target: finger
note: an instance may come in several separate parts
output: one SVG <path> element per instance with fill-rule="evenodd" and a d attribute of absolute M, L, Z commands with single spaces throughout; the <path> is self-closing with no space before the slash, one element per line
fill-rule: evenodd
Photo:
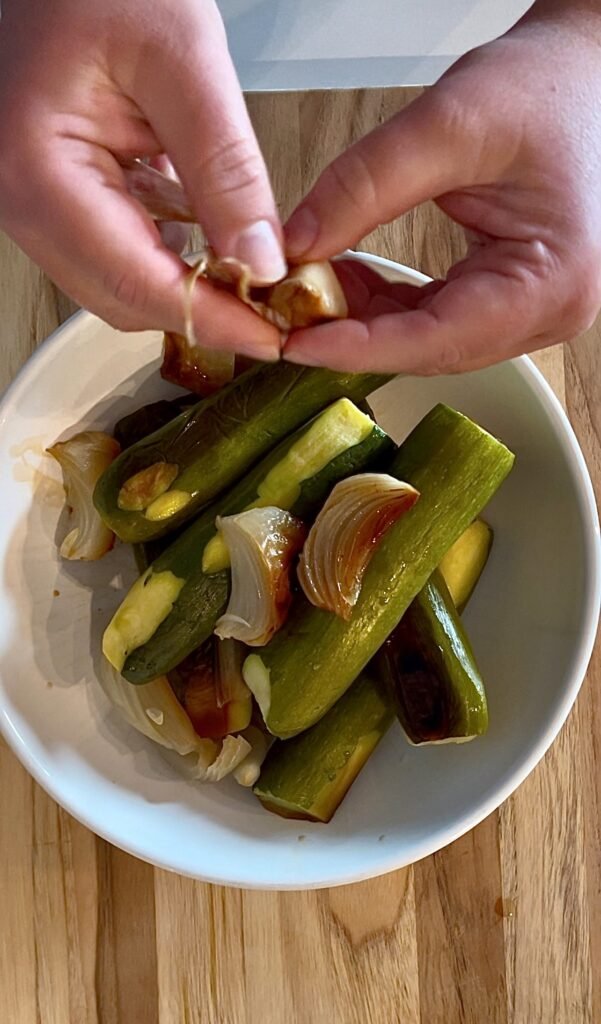
<path fill-rule="evenodd" d="M 351 246 L 377 226 L 391 220 L 427 199 L 439 196 L 457 187 L 473 184 L 479 175 L 478 160 L 472 159 L 467 165 L 455 124 L 445 105 L 444 94 L 435 89 L 424 94 L 385 124 L 366 136 L 337 158 L 323 173 L 309 194 L 293 214 L 285 228 L 287 254 L 292 258 L 315 259 L 328 258 Z"/>
<path fill-rule="evenodd" d="M 295 362 L 348 371 L 402 372 L 416 374 L 448 373 L 493 363 L 565 338 L 581 327 L 571 318 L 566 293 L 566 283 L 554 278 L 543 281 L 533 271 L 532 261 L 504 259 L 488 251 L 472 261 L 466 260 L 455 277 L 437 290 L 426 295 L 418 308 L 404 312 L 387 312 L 359 321 L 343 321 L 292 333 L 285 347 L 283 357 Z"/>
<path fill-rule="evenodd" d="M 388 298 L 396 304 L 396 308 L 414 308 L 419 302 L 423 292 L 423 288 L 404 283 L 387 281 L 382 275 L 366 264 L 351 260 L 337 260 L 332 264 L 345 293 L 349 310 L 348 316 L 355 319 L 362 319 L 370 313 L 374 299 L 379 296 Z"/>
<path fill-rule="evenodd" d="M 220 257 L 235 257 L 249 266 L 256 283 L 270 284 L 286 275 L 286 265 L 283 253 L 281 227 L 266 168 L 248 114 L 228 49 L 222 22 L 215 4 L 208 2 L 188 6 L 190 23 L 184 26 L 179 19 L 174 38 L 168 28 L 154 59 L 146 62 L 136 81 L 136 98 L 176 168 L 198 219 L 210 243 Z M 186 31 L 186 60 L 181 59 L 181 31 Z"/>
<path fill-rule="evenodd" d="M 126 192 L 122 172 L 110 154 L 74 140 L 61 140 L 60 159 L 49 155 L 40 161 L 48 176 L 27 194 L 36 196 L 35 207 L 30 201 L 27 220 L 14 221 L 11 233 L 34 260 L 39 263 L 63 290 L 84 306 L 122 330 L 157 329 L 182 333 L 185 321 L 185 285 L 190 272 L 184 263 L 164 247 L 151 217 Z M 217 291 L 205 281 L 197 281 L 193 299 L 193 318 L 197 340 L 206 346 L 233 350 L 257 359 L 276 359 L 279 353 L 279 336 L 277 330 L 229 295 Z"/>

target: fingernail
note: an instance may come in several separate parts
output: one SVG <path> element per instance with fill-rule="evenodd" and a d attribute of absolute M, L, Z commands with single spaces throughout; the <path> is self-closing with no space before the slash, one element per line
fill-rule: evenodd
<path fill-rule="evenodd" d="M 319 224 L 316 216 L 309 207 L 301 206 L 292 215 L 284 228 L 286 251 L 288 255 L 295 258 L 301 256 L 313 245 L 317 238 L 319 230 Z"/>
<path fill-rule="evenodd" d="M 287 265 L 283 254 L 282 247 L 270 222 L 266 220 L 260 220 L 251 225 L 240 234 L 235 249 L 235 257 L 250 268 L 255 283 L 265 285 L 274 283 L 284 277 L 287 271 Z"/>

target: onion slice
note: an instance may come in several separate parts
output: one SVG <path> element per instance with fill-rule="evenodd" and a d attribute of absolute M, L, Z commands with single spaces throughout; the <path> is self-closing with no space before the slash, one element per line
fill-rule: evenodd
<path fill-rule="evenodd" d="M 216 698 L 218 706 L 222 707 L 233 701 L 251 700 L 250 692 L 243 678 L 242 667 L 246 652 L 243 644 L 231 638 L 216 641 L 215 660 L 215 674 Z"/>
<path fill-rule="evenodd" d="M 311 528 L 302 552 L 298 569 L 298 579 L 307 599 L 316 607 L 332 612 L 348 620 L 359 597 L 364 574 L 377 545 L 387 530 L 414 505 L 420 493 L 410 485 L 387 474 L 365 473 L 346 478 L 335 486 Z"/>
<path fill-rule="evenodd" d="M 275 738 L 258 725 L 251 724 L 242 734 L 251 747 L 250 751 L 234 771 L 234 778 L 242 787 L 252 787 L 259 778 L 262 765 Z"/>
<path fill-rule="evenodd" d="M 163 339 L 163 358 L 160 370 L 161 378 L 205 398 L 219 390 L 233 379 L 235 372 L 235 354 L 228 351 L 212 350 L 197 344 L 193 339 L 176 333 L 165 333 Z"/>
<path fill-rule="evenodd" d="M 241 675 L 240 663 L 241 659 L 236 650 L 220 652 L 218 648 L 236 646 L 235 641 L 219 641 L 213 635 L 168 674 L 168 678 L 199 736 L 214 739 L 222 738 L 231 733 L 239 733 L 250 724 L 252 712 L 252 696 Z M 221 672 L 217 666 L 221 659 Z"/>
<path fill-rule="evenodd" d="M 133 685 L 127 681 L 103 659 L 101 683 L 108 698 L 128 723 L 140 733 L 159 745 L 171 764 L 187 778 L 205 782 L 218 781 L 235 770 L 251 751 L 251 744 L 242 736 L 227 736 L 221 741 L 198 737 L 189 718 L 176 696 L 167 678 L 163 676 L 143 685 Z"/>
<path fill-rule="evenodd" d="M 248 510 L 237 515 L 217 518 L 216 523 L 229 550 L 232 582 L 228 607 L 216 624 L 215 632 L 221 639 L 234 638 L 250 646 L 264 646 L 286 619 L 291 600 L 290 575 L 291 562 L 301 547 L 305 536 L 305 529 L 300 520 L 283 510 L 270 506 Z"/>
<path fill-rule="evenodd" d="M 63 442 L 56 443 L 46 450 L 61 466 L 67 503 L 71 510 L 75 524 L 62 542 L 60 549 L 61 556 L 70 560 L 79 559 L 89 561 L 99 559 L 113 547 L 114 535 L 103 522 L 93 503 L 93 492 L 98 479 L 120 452 L 120 445 L 109 435 L 99 431 L 84 431 Z"/>

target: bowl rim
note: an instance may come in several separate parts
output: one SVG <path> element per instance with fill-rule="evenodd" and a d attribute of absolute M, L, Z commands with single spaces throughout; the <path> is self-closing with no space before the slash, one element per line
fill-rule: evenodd
<path fill-rule="evenodd" d="M 415 863 L 445 847 L 471 830 L 502 804 L 522 783 L 546 753 L 564 724 L 582 685 L 595 642 L 601 605 L 601 541 L 597 508 L 593 487 L 584 457 L 568 417 L 559 400 L 542 374 L 527 355 L 510 360 L 520 376 L 527 381 L 550 417 L 578 482 L 576 494 L 583 522 L 583 537 L 587 570 L 583 602 L 585 609 L 570 668 L 566 676 L 569 682 L 548 726 L 527 753 L 508 770 L 497 786 L 468 812 L 459 817 L 453 827 L 445 826 L 412 843 L 410 855 L 382 851 L 381 859 L 372 858 L 366 871 L 349 871 L 345 874 L 299 882 L 259 882 L 237 869 L 238 878 L 232 879 L 227 871 L 200 874 L 189 862 L 187 866 L 167 861 L 156 855 L 144 840 L 117 835 L 95 817 L 86 805 L 72 798 L 38 761 L 6 712 L 3 695 L 0 688 L 0 734 L 31 776 L 53 799 L 86 828 L 118 848 L 154 866 L 208 883 L 238 888 L 280 891 L 295 891 L 334 887 L 355 883 L 383 875 Z M 20 369 L 0 399 L 0 430 L 6 421 L 8 409 L 15 398 L 26 374 L 37 361 L 47 356 L 49 349 L 61 344 L 71 333 L 74 327 L 99 321 L 95 314 L 79 309 L 45 339 Z M 419 286 L 432 279 L 407 266 L 371 253 L 349 252 L 343 256 L 392 271 Z"/>

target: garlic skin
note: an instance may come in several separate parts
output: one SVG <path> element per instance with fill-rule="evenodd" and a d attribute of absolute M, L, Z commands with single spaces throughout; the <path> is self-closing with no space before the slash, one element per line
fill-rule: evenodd
<path fill-rule="evenodd" d="M 100 558 L 112 548 L 114 541 L 114 534 L 104 523 L 93 503 L 94 488 L 99 478 L 120 452 L 120 446 L 112 437 L 102 431 L 82 431 L 66 441 L 56 443 L 46 450 L 61 466 L 67 503 L 70 507 L 75 524 L 61 543 L 60 556 L 69 560 L 93 561 Z"/>
<path fill-rule="evenodd" d="M 232 583 L 230 598 L 226 611 L 217 622 L 215 632 L 221 639 L 234 638 L 250 646 L 263 646 L 284 623 L 291 603 L 290 570 L 292 560 L 300 549 L 305 536 L 304 526 L 297 518 L 279 508 L 267 506 L 248 510 L 237 515 L 217 518 L 216 523 L 229 550 Z"/>
<path fill-rule="evenodd" d="M 347 478 L 335 486 L 311 528 L 300 558 L 297 576 L 304 594 L 313 605 L 348 620 L 359 597 L 364 574 L 377 545 L 387 530 L 416 503 L 420 493 L 409 484 L 383 473 L 364 473 Z"/>

